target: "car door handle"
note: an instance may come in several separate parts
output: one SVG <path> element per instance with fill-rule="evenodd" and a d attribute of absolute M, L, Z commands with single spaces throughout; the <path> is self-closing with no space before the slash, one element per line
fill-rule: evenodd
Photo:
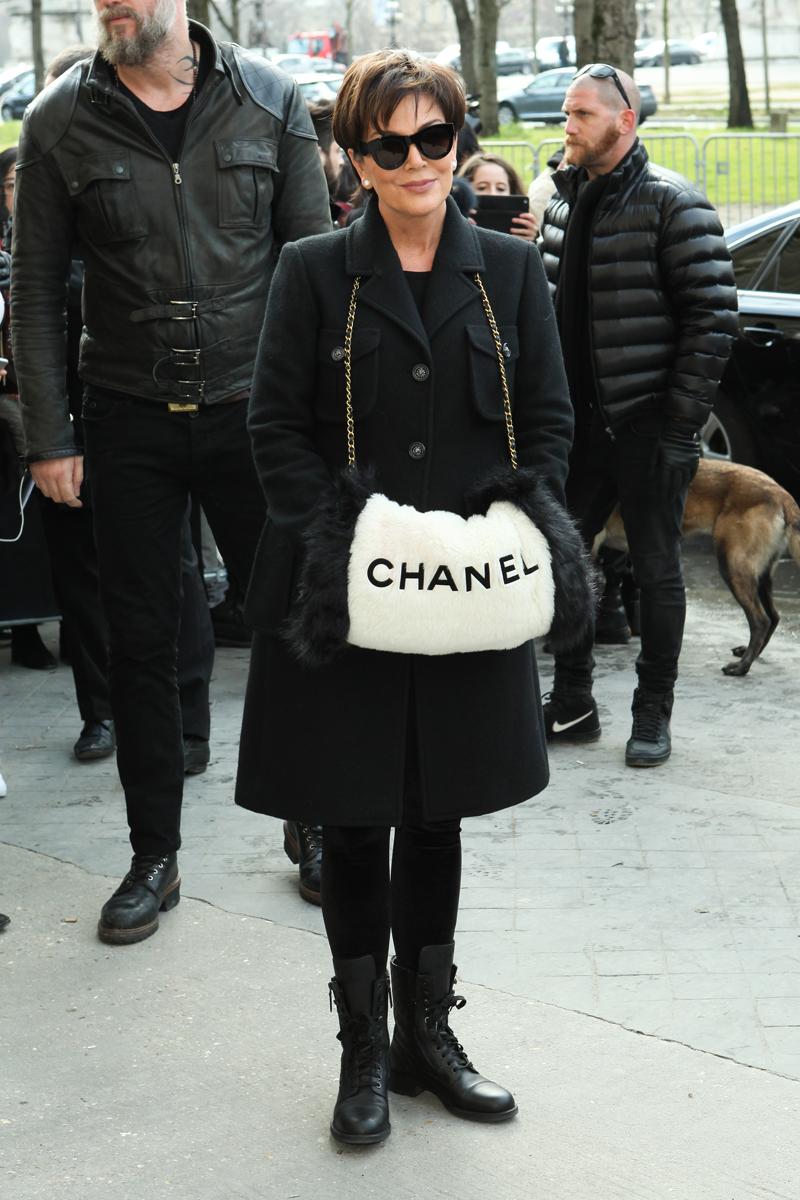
<path fill-rule="evenodd" d="M 776 327 L 752 326 L 743 328 L 743 335 L 750 340 L 765 348 L 770 348 L 778 342 L 784 340 L 784 333 Z"/>

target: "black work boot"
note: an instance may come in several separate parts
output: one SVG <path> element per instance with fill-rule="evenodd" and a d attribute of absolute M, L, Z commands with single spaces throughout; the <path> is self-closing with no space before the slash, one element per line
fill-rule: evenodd
<path fill-rule="evenodd" d="M 284 835 L 284 849 L 291 862 L 299 865 L 299 893 L 308 902 L 318 905 L 322 904 L 320 894 L 322 859 L 322 827 L 309 825 L 298 822 L 285 821 L 283 825 Z"/>
<path fill-rule="evenodd" d="M 338 1037 L 342 1046 L 339 1090 L 330 1127 L 332 1135 L 339 1141 L 351 1144 L 373 1144 L 385 1140 L 391 1132 L 387 1089 L 389 1040 L 387 1024 L 388 978 L 377 978 L 374 957 L 370 954 L 357 959 L 334 960 L 335 977 L 329 982 L 329 994 L 337 1009 L 340 1027 Z"/>
<path fill-rule="evenodd" d="M 129 871 L 118 888 L 103 907 L 98 925 L 99 940 L 113 944 L 127 944 L 141 941 L 155 933 L 159 925 L 159 911 L 169 911 L 178 904 L 180 897 L 180 877 L 177 862 L 177 854 L 173 852 L 164 856 L 140 855 L 134 854 Z"/>
<path fill-rule="evenodd" d="M 390 1090 L 400 1094 L 415 1096 L 424 1090 L 432 1091 L 448 1110 L 459 1116 L 482 1122 L 499 1122 L 511 1118 L 518 1110 L 513 1096 L 504 1088 L 480 1075 L 473 1066 L 449 1025 L 449 1013 L 452 1008 L 462 1008 L 466 1001 L 453 993 L 456 971 L 453 962 L 454 943 L 425 947 L 421 950 L 416 973 L 401 967 L 394 958 L 391 963 L 393 1006 L 395 1025 L 390 1051 Z"/>
<path fill-rule="evenodd" d="M 673 703 L 673 692 L 655 693 L 639 687 L 635 690 L 632 705 L 633 724 L 631 736 L 626 745 L 625 760 L 627 767 L 647 767 L 659 765 L 667 760 L 671 753 L 670 720 Z"/>
<path fill-rule="evenodd" d="M 554 691 L 543 696 L 543 709 L 546 737 L 547 741 L 553 743 L 561 742 L 580 743 L 594 742 L 600 738 L 601 730 L 596 703 L 590 693 L 584 695 L 570 694 L 560 695 Z"/>
<path fill-rule="evenodd" d="M 94 722 L 85 721 L 80 735 L 73 747 L 73 752 L 76 759 L 81 762 L 88 762 L 98 760 L 109 756 L 114 753 L 116 746 L 113 720 L 102 720 Z"/>

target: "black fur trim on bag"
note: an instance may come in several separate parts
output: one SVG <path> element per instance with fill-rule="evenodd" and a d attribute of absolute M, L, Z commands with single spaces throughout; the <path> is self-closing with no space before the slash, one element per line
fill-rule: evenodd
<path fill-rule="evenodd" d="M 311 522 L 303 534 L 303 560 L 300 572 L 298 592 L 293 608 L 283 627 L 283 636 L 297 659 L 308 666 L 319 667 L 329 664 L 345 646 L 349 629 L 348 598 L 348 565 L 356 522 L 375 486 L 373 473 L 357 469 L 344 469 L 335 481 L 335 489 L 319 505 Z"/>
<path fill-rule="evenodd" d="M 580 643 L 590 629 L 596 605 L 595 574 L 591 560 L 575 522 L 533 470 L 521 468 L 515 471 L 510 467 L 503 467 L 486 477 L 468 492 L 466 498 L 469 514 L 485 514 L 492 502 L 508 500 L 522 510 L 542 532 L 549 544 L 555 588 L 554 603 L 554 620 L 547 639 L 556 654 Z"/>

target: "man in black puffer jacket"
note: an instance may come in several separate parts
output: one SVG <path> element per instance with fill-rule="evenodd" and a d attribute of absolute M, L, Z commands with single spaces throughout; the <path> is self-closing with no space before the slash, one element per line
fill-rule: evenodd
<path fill-rule="evenodd" d="M 708 200 L 685 180 L 652 167 L 635 133 L 641 101 L 632 78 L 606 64 L 591 64 L 577 74 L 565 97 L 566 168 L 556 172 L 557 192 L 545 212 L 542 234 L 543 259 L 555 303 L 576 419 L 576 430 L 566 497 L 589 546 L 619 501 L 641 594 L 641 652 L 637 661 L 638 684 L 633 697 L 633 732 L 625 750 L 629 766 L 654 766 L 670 757 L 670 718 L 685 616 L 685 597 L 680 558 L 680 532 L 687 491 L 699 462 L 699 432 L 707 418 L 737 330 L 735 278 L 718 217 Z M 592 689 L 592 638 L 572 652 L 556 657 L 554 689 L 544 707 L 550 741 L 593 741 L 601 735 Z"/>

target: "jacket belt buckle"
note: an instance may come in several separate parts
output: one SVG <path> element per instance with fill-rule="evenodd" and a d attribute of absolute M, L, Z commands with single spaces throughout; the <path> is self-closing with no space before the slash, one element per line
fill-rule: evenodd
<path fill-rule="evenodd" d="M 168 412 L 173 413 L 195 413 L 199 411 L 199 405 L 196 403 L 191 403 L 169 402 L 167 405 Z"/>
<path fill-rule="evenodd" d="M 170 300 L 168 304 L 176 306 L 189 306 L 190 312 L 186 315 L 180 315 L 173 313 L 170 319 L 179 320 L 192 320 L 197 318 L 198 312 L 198 302 L 186 300 Z"/>

